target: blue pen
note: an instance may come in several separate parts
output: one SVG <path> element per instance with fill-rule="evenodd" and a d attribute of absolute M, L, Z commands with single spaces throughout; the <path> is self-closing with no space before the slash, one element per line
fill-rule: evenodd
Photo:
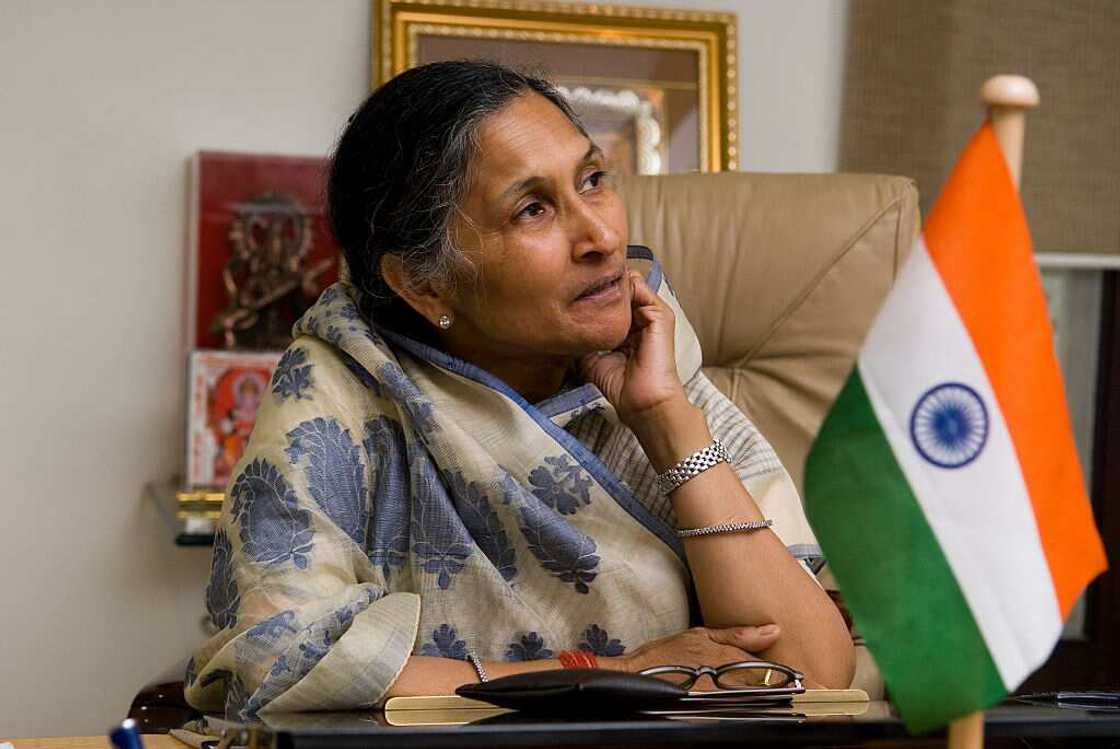
<path fill-rule="evenodd" d="M 134 719 L 128 718 L 123 721 L 120 725 L 112 730 L 109 735 L 110 740 L 116 749 L 143 749 L 143 745 L 140 734 Z"/>

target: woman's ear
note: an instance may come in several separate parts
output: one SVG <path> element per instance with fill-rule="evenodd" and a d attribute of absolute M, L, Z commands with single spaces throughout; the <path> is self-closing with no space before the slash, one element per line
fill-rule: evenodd
<path fill-rule="evenodd" d="M 399 255 L 385 253 L 380 260 L 380 270 L 383 280 L 393 291 L 420 315 L 430 322 L 433 326 L 438 326 L 440 317 L 451 313 L 451 307 L 445 295 L 428 281 L 415 279 Z"/>

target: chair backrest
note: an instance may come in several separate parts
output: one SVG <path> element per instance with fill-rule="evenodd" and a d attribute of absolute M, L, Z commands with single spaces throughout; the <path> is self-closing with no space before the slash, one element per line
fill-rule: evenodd
<path fill-rule="evenodd" d="M 705 370 L 714 383 L 750 416 L 772 444 L 801 491 L 804 462 L 810 445 L 828 409 L 850 371 L 862 340 L 919 231 L 918 194 L 912 179 L 891 176 L 835 174 L 811 175 L 723 173 L 626 177 L 618 184 L 627 205 L 631 243 L 647 245 L 657 254 L 703 346 Z"/>

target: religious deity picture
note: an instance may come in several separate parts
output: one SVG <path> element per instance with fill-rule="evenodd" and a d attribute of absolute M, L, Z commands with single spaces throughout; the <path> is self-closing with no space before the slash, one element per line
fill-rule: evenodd
<path fill-rule="evenodd" d="M 210 350 L 196 350 L 190 355 L 189 369 L 187 484 L 192 488 L 213 487 L 223 489 L 242 454 L 254 425 L 258 405 L 267 392 L 273 371 L 280 357 L 280 352 L 233 352 Z"/>
<path fill-rule="evenodd" d="M 339 253 L 330 232 L 325 207 L 327 158 L 283 156 L 202 151 L 192 159 L 192 212 L 188 278 L 187 347 L 235 350 L 273 350 L 286 348 L 293 324 L 339 274 Z"/>

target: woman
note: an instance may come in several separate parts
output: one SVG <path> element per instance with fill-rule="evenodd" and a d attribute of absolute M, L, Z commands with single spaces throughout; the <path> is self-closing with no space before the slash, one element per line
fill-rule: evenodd
<path fill-rule="evenodd" d="M 492 64 L 453 61 L 404 72 L 374 93 L 352 118 L 334 154 L 328 190 L 332 225 L 349 263 L 351 282 L 329 288 L 296 326 L 227 494 L 206 601 L 219 632 L 196 653 L 188 672 L 187 698 L 200 708 L 236 713 L 365 707 L 394 695 L 445 693 L 477 679 L 581 663 L 632 671 L 663 664 L 715 665 L 761 656 L 796 666 L 815 684 L 846 687 L 854 668 L 850 639 L 841 617 L 807 568 L 819 554 L 788 476 L 761 434 L 699 371 L 699 346 L 655 265 L 628 259 L 626 218 L 597 148 L 550 85 Z M 702 470 L 679 463 L 700 451 Z"/>

